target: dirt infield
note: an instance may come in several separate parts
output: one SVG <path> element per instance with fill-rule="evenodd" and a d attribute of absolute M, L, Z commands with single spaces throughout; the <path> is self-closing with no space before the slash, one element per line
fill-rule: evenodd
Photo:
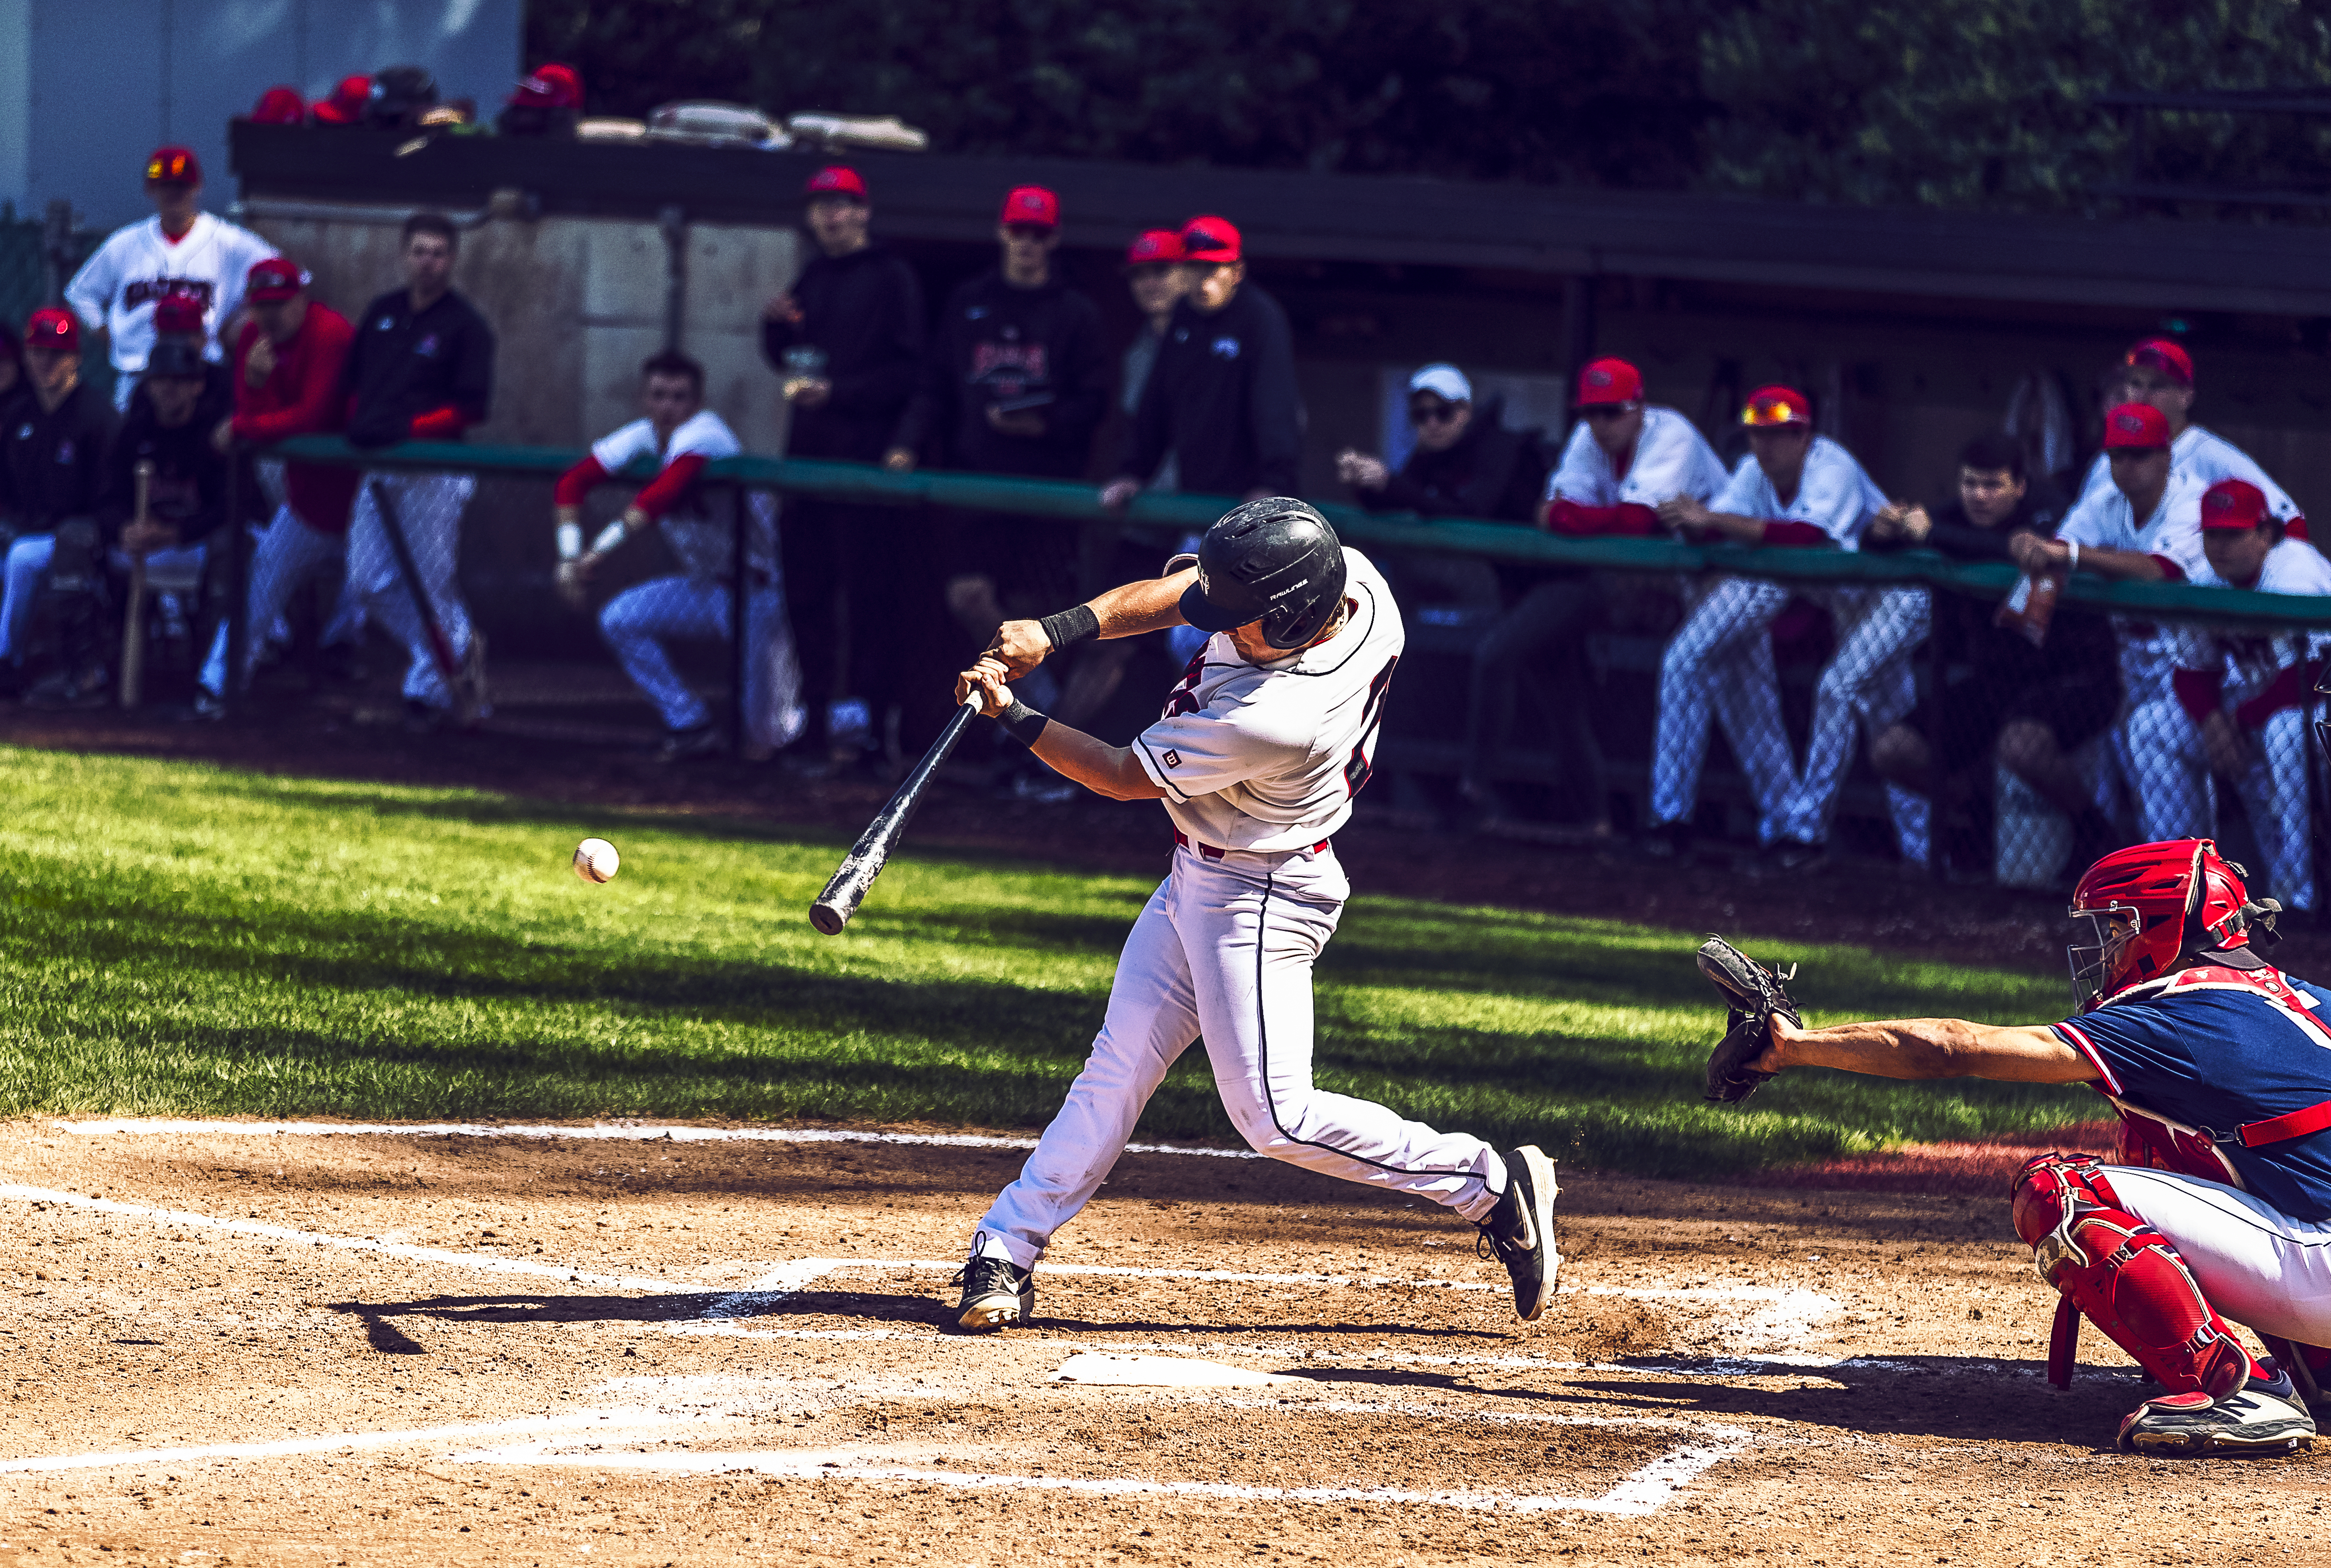
<path fill-rule="evenodd" d="M 2140 1387 L 2097 1335 L 2072 1392 L 2047 1390 L 2037 1367 L 2050 1306 L 1996 1201 L 1572 1178 L 1561 1193 L 1564 1290 L 1541 1325 L 1515 1323 L 1500 1275 L 1442 1214 L 1258 1160 L 1171 1153 L 1131 1155 L 1039 1273 L 1038 1327 L 988 1339 L 949 1333 L 947 1275 L 981 1207 L 1023 1155 L 975 1141 L 835 1142 L 618 1129 L 600 1137 L 71 1129 L 46 1120 L 0 1127 L 8 1397 L 0 1428 L 0 1563 L 259 1563 L 1548 1562 L 2045 1563 L 2114 1560 L 2231 1563 L 2317 1560 L 2328 1453 L 2278 1461 L 2162 1463 L 2102 1451 Z"/>

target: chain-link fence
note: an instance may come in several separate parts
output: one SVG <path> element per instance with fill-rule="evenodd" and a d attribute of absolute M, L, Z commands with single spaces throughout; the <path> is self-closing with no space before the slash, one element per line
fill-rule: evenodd
<path fill-rule="evenodd" d="M 1828 855 L 1896 863 L 1910 873 L 2031 888 L 2058 885 L 2112 844 L 2189 835 L 2214 836 L 2288 908 L 2312 908 L 2324 763 L 2310 741 L 2316 667 L 2331 636 L 2331 597 L 2096 578 L 2028 582 L 2004 564 L 1622 538 L 1564 539 L 1515 526 L 1372 517 L 1331 506 L 1330 518 L 1393 578 L 1409 624 L 1409 649 L 1388 707 L 1369 808 L 1495 835 L 1641 847 L 1647 853 L 1798 867 Z M 851 674 L 850 622 L 916 651 L 898 689 L 940 692 L 972 643 L 909 634 L 947 616 L 917 550 L 939 556 L 947 518 L 1049 519 L 1061 581 L 1094 586 L 1156 569 L 1173 546 L 1229 503 L 1198 496 L 1144 496 L 1127 517 L 1104 515 L 1088 486 L 747 457 L 707 466 L 696 500 L 636 534 L 610 529 L 628 494 L 604 486 L 580 527 L 584 561 L 563 560 L 550 482 L 576 453 L 418 445 L 359 455 L 331 438 L 302 438 L 258 464 L 252 522 L 211 546 L 220 602 L 246 607 L 203 627 L 202 688 L 233 702 L 229 664 L 260 677 L 290 662 L 369 665 L 374 696 L 419 727 L 487 720 L 506 733 L 642 740 L 676 755 L 767 754 L 797 739 L 919 750 L 915 717 Z M 1045 700 L 1084 704 L 1089 727 L 1121 741 L 1147 719 L 1185 648 L 1163 636 L 1065 669 Z M 786 564 L 870 518 L 892 570 L 791 581 Z M 282 477 L 285 457 L 355 480 L 345 535 L 304 521 Z M 2311 546 L 2288 542 L 2319 570 L 2269 580 L 2331 580 Z M 796 646 L 797 626 L 815 626 L 818 648 Z"/>

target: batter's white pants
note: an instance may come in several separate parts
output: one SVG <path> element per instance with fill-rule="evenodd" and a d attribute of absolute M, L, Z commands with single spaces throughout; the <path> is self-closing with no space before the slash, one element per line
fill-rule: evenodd
<path fill-rule="evenodd" d="M 2101 1173 L 2129 1211 L 2166 1235 L 2185 1259 L 2207 1298 L 2222 1315 L 2263 1335 L 2318 1346 L 2331 1345 L 2331 1222 L 2293 1220 L 2257 1197 L 2224 1184 L 2153 1168 L 2106 1166 Z"/>
<path fill-rule="evenodd" d="M 1803 774 L 1783 820 L 1782 835 L 1807 844 L 1827 841 L 1837 800 L 1853 760 L 1858 732 L 1873 736 L 1909 715 L 1917 703 L 1912 651 L 1929 634 L 1931 599 L 1927 589 L 1836 587 L 1801 590 L 1832 613 L 1836 636 L 1835 651 L 1818 680 Z M 1917 864 L 1926 861 L 1931 810 L 1926 798 L 1889 784 L 1887 790 L 1889 812 L 1904 857 Z"/>
<path fill-rule="evenodd" d="M 598 621 L 603 636 L 627 675 L 657 708 L 668 730 L 692 729 L 711 721 L 709 708 L 679 675 L 664 645 L 668 640 L 729 641 L 732 590 L 728 584 L 681 575 L 646 580 L 617 594 L 602 608 Z M 802 680 L 781 586 L 774 583 L 748 594 L 747 612 L 748 643 L 745 691 L 747 742 L 756 746 L 784 746 L 798 736 L 806 725 L 799 697 Z"/>
<path fill-rule="evenodd" d="M 1176 1059 L 1203 1033 L 1218 1091 L 1235 1127 L 1259 1153 L 1311 1170 L 1388 1191 L 1420 1195 L 1477 1221 L 1493 1208 L 1508 1180 L 1503 1159 L 1480 1138 L 1437 1131 L 1373 1103 L 1314 1088 L 1312 967 L 1337 925 L 1349 886 L 1331 848 L 1280 854 L 1230 853 L 1211 860 L 1195 848 L 1182 848 L 1132 928 L 1118 965 L 1104 1022 L 1088 1060 L 1017 1179 L 1003 1192 L 980 1222 L 972 1255 L 1005 1257 L 1021 1269 L 1033 1266 L 1056 1231 L 1081 1209 L 1113 1167 L 1144 1107 Z"/>
<path fill-rule="evenodd" d="M 1651 817 L 1656 823 L 1689 821 L 1696 807 L 1711 723 L 1720 723 L 1757 803 L 1759 842 L 1772 843 L 1798 784 L 1794 762 L 1783 721 L 1769 631 L 1789 597 L 1789 590 L 1770 582 L 1724 578 L 1711 584 L 1689 613 L 1662 656 L 1652 766 Z"/>
<path fill-rule="evenodd" d="M 279 506 L 268 528 L 252 530 L 248 572 L 243 666 L 237 689 L 247 688 L 264 641 L 282 619 L 293 595 L 310 575 L 319 571 L 342 569 L 347 554 L 347 536 L 321 532 L 307 525 L 287 504 Z M 200 676 L 202 688 L 214 697 L 224 695 L 226 688 L 227 627 L 222 619 Z M 336 611 L 335 625 L 327 628 L 322 640 L 327 645 L 352 634 L 354 627 L 342 628 Z"/>
<path fill-rule="evenodd" d="M 2265 861 L 2265 878 L 2252 879 L 2252 890 L 2269 893 L 2293 910 L 2312 910 L 2315 899 L 2307 779 L 2312 741 L 2306 714 L 2299 708 L 2277 711 L 2251 736 L 2253 762 L 2231 785 L 2241 800 Z M 2130 727 L 2145 735 L 2150 744 L 2147 756 L 2157 784 L 2165 783 L 2179 799 L 2214 799 L 2203 732 L 2178 702 L 2147 704 L 2132 716 Z M 2214 820 L 2208 820 L 2203 833 L 2189 836 L 2215 836 Z"/>
<path fill-rule="evenodd" d="M 366 472 L 356 498 L 348 539 L 347 592 L 342 607 L 368 615 L 407 649 L 410 660 L 402 694 L 433 708 L 452 708 L 454 697 L 438 670 L 424 624 L 398 568 L 374 499 L 374 482 L 382 484 L 398 518 L 424 592 L 456 661 L 465 658 L 471 638 L 471 624 L 456 581 L 461 512 L 476 486 L 470 474 Z"/>

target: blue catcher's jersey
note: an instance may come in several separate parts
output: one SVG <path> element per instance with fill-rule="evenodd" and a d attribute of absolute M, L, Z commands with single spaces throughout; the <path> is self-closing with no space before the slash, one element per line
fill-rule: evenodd
<path fill-rule="evenodd" d="M 2331 1102 L 2331 993 L 2269 969 L 2246 970 L 2214 966 L 2188 969 L 2122 993 L 2092 1012 L 2050 1027 L 2099 1069 L 2102 1090 L 2122 1114 L 2129 1133 L 2123 1146 L 2150 1146 L 2164 1164 L 2241 1187 L 2297 1220 L 2331 1220 L 2331 1126 L 2277 1140 L 2271 1135 L 2288 1130 L 2251 1126 Z M 2247 1126 L 2257 1146 L 2246 1146 L 2238 1131 Z"/>

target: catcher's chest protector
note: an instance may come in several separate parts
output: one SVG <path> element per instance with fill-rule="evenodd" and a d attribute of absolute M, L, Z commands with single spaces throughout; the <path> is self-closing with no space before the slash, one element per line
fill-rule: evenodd
<path fill-rule="evenodd" d="M 2123 1207 L 2095 1159 L 2050 1154 L 2026 1162 L 2013 1188 L 2013 1221 L 2020 1236 L 2032 1247 L 2038 1273 L 2061 1294 L 2050 1343 L 2049 1377 L 2058 1388 L 2069 1387 L 2080 1315 L 2084 1314 L 2172 1393 L 2199 1392 L 2217 1400 L 2239 1391 L 2249 1379 L 2252 1362 L 2204 1296 L 2170 1240 Z"/>

